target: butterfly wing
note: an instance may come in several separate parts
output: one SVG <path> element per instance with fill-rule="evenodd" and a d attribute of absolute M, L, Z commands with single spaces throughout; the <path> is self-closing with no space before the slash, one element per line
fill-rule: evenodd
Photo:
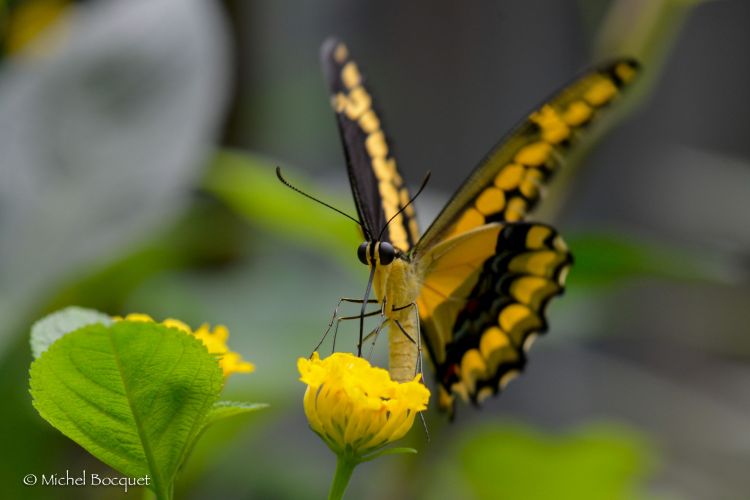
<path fill-rule="evenodd" d="M 418 303 L 425 344 L 435 365 L 440 386 L 440 407 L 451 409 L 456 395 L 476 403 L 501 389 L 525 365 L 525 353 L 534 337 L 546 330 L 545 308 L 551 298 L 563 292 L 564 280 L 573 259 L 560 236 L 550 226 L 524 222 L 525 215 L 538 204 L 544 186 L 576 147 L 587 126 L 600 118 L 638 71 L 638 64 L 630 60 L 620 60 L 591 70 L 560 91 L 519 125 L 483 159 L 412 250 L 411 257 L 418 263 L 422 284 Z"/>
<path fill-rule="evenodd" d="M 350 182 L 358 214 L 369 240 L 378 239 L 392 243 L 399 250 L 406 252 L 413 247 L 419 236 L 414 208 L 411 204 L 391 222 L 382 237 L 378 237 L 387 222 L 408 203 L 410 196 L 404 182 L 397 169 L 394 156 L 382 126 L 380 115 L 374 107 L 373 98 L 357 65 L 351 58 L 347 47 L 337 39 L 329 39 L 323 45 L 321 51 L 321 63 L 327 80 L 344 150 Z"/>
<path fill-rule="evenodd" d="M 638 73 L 639 63 L 629 59 L 622 59 L 593 68 L 565 87 L 536 110 L 493 147 L 458 190 L 423 236 L 412 252 L 416 256 L 444 239 L 490 222 L 521 221 L 539 202 L 545 186 L 575 149 L 578 142 L 584 136 L 589 125 L 599 120 Z"/>
<path fill-rule="evenodd" d="M 440 384 L 440 407 L 452 410 L 454 394 L 476 403 L 495 393 L 524 368 L 525 354 L 536 334 L 546 331 L 545 307 L 551 298 L 562 293 L 566 274 L 573 260 L 564 242 L 553 228 L 543 224 L 520 222 L 516 223 L 491 223 L 478 227 L 440 243 L 427 254 L 419 265 L 429 269 L 418 299 L 422 332 Z"/>

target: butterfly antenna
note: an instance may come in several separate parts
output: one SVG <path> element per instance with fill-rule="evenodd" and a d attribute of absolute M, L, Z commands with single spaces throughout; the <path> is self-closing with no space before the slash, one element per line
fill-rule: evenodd
<path fill-rule="evenodd" d="M 281 169 L 278 165 L 276 168 L 276 174 L 279 180 L 286 186 L 296 192 L 328 208 L 329 208 L 353 221 L 361 227 L 368 239 L 371 239 L 370 235 L 366 228 L 360 221 L 346 213 L 336 208 L 331 205 L 320 200 L 292 185 L 282 176 Z"/>
<path fill-rule="evenodd" d="M 396 213 L 390 218 L 382 229 L 377 239 L 380 240 L 385 232 L 390 223 L 408 207 L 420 194 L 426 186 L 432 173 L 428 171 L 418 190 L 404 206 Z"/>

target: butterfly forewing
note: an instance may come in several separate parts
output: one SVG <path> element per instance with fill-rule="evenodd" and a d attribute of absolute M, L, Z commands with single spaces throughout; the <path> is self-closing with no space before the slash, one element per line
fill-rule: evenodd
<path fill-rule="evenodd" d="M 440 241 L 490 222 L 513 222 L 523 220 L 539 203 L 545 186 L 574 150 L 580 139 L 585 136 L 587 127 L 601 118 L 638 73 L 639 65 L 631 59 L 621 59 L 590 70 L 567 86 L 534 111 L 488 153 L 458 190 L 413 250 L 415 254 L 424 251 Z"/>
<path fill-rule="evenodd" d="M 348 48 L 337 39 L 328 39 L 321 49 L 321 62 L 327 79 L 344 149 L 351 186 L 359 217 L 369 235 L 369 239 L 376 239 L 387 222 L 408 203 L 410 196 L 404 182 L 397 169 L 395 158 L 382 126 L 381 117 L 374 106 L 373 97 L 357 64 L 350 56 Z M 390 242 L 399 250 L 406 252 L 416 243 L 419 233 L 413 205 L 408 205 L 405 210 L 394 218 L 380 240 Z"/>

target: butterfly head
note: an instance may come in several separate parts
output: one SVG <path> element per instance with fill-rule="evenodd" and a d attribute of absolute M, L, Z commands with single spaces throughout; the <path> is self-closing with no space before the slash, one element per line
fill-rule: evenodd
<path fill-rule="evenodd" d="M 359 245 L 357 252 L 358 258 L 363 264 L 370 266 L 378 266 L 391 264 L 397 256 L 397 251 L 391 243 L 383 241 L 366 241 Z"/>

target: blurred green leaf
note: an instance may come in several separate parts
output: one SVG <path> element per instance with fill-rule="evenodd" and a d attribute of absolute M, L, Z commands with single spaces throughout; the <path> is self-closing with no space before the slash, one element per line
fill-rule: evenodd
<path fill-rule="evenodd" d="M 635 498 L 639 485 L 649 468 L 650 451 L 642 437 L 626 429 L 608 426 L 589 426 L 566 436 L 553 436 L 520 426 L 488 427 L 471 432 L 459 451 L 459 458 L 466 483 L 479 499 L 567 499 L 584 500 Z"/>
<path fill-rule="evenodd" d="M 204 421 L 204 429 L 209 426 L 221 420 L 238 415 L 251 413 L 268 407 L 268 404 L 256 403 L 249 403 L 229 401 L 219 401 L 213 405 Z"/>
<path fill-rule="evenodd" d="M 566 239 L 574 256 L 575 261 L 568 280 L 568 287 L 613 285 L 623 280 L 641 277 L 653 277 L 691 281 L 725 282 L 728 274 L 727 266 L 717 261 L 715 256 L 706 256 L 694 255 L 682 248 L 640 241 L 634 238 L 604 234 L 579 234 Z"/>
<path fill-rule="evenodd" d="M 107 325 L 112 323 L 111 318 L 107 315 L 95 310 L 72 306 L 53 313 L 34 323 L 31 330 L 31 347 L 34 358 L 38 358 L 49 346 L 65 334 L 69 333 L 89 324 L 100 323 Z"/>
<path fill-rule="evenodd" d="M 153 276 L 166 271 L 198 267 L 221 266 L 236 260 L 243 254 L 243 242 L 249 237 L 244 221 L 214 200 L 198 199 L 186 214 L 173 225 L 162 230 L 155 237 L 114 262 L 108 262 L 103 266 L 88 270 L 88 273 L 57 291 L 46 306 L 46 310 L 55 310 L 72 303 L 81 304 L 112 313 L 123 312 L 123 301 L 145 281 Z"/>
<path fill-rule="evenodd" d="M 149 475 L 152 479 L 151 487 L 159 498 L 171 498 L 172 484 L 177 471 L 223 386 L 223 377 L 217 361 L 195 337 L 155 323 L 121 322 L 106 326 L 99 324 L 88 325 L 59 339 L 31 365 L 30 382 L 34 406 L 43 418 L 99 459 L 127 476 L 138 477 Z"/>
<path fill-rule="evenodd" d="M 354 223 L 329 209 L 317 204 L 284 186 L 276 177 L 275 164 L 261 157 L 239 152 L 221 151 L 216 156 L 204 182 L 204 188 L 227 204 L 251 222 L 285 238 L 330 253 L 345 257 L 344 262 L 353 262 L 352 255 L 358 243 L 357 231 Z M 308 182 L 294 170 L 283 166 L 284 174 L 294 185 L 336 207 L 346 211 L 352 204 L 351 200 L 323 192 Z"/>

